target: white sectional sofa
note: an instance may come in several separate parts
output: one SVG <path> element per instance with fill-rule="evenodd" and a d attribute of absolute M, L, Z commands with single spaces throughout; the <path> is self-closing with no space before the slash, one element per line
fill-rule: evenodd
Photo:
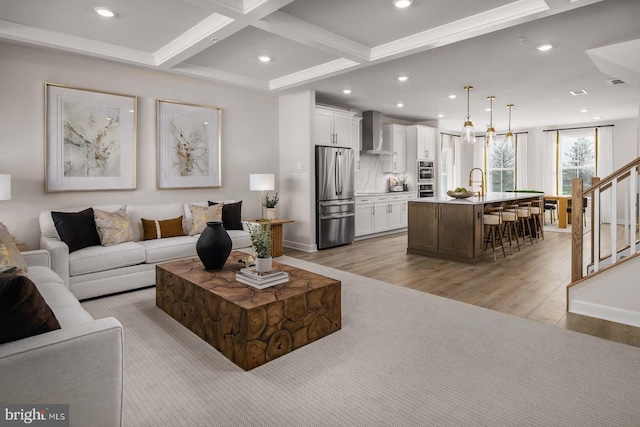
<path fill-rule="evenodd" d="M 79 300 L 155 285 L 155 264 L 181 258 L 197 256 L 195 245 L 200 235 L 188 236 L 191 222 L 191 214 L 188 204 L 207 206 L 208 202 L 195 202 L 146 205 L 130 205 L 124 206 L 132 226 L 134 240 L 110 246 L 92 246 L 69 253 L 69 248 L 59 237 L 51 215 L 51 211 L 42 211 L 39 218 L 41 234 L 41 248 L 46 250 L 51 254 L 52 268 Z M 160 220 L 176 218 L 183 215 L 183 230 L 188 235 L 152 240 L 143 240 L 143 232 L 141 218 Z M 251 243 L 246 223 L 243 221 L 243 230 L 227 230 L 232 240 L 233 249 L 250 247 Z M 91 206 L 102 211 L 115 212 L 124 205 Z M 55 210 L 61 212 L 77 212 L 87 208 L 76 208 Z M 218 203 L 234 203 L 230 199 Z"/>
<path fill-rule="evenodd" d="M 77 298 L 72 294 L 59 276 L 50 269 L 50 254 L 44 250 L 22 252 L 29 268 L 28 275 L 56 317 L 62 328 L 0 345 L 0 402 L 23 404 L 44 404 L 64 403 L 70 405 L 71 426 L 106 426 L 113 427 L 122 425 L 123 373 L 123 326 L 114 318 L 93 319 L 81 306 Z"/>

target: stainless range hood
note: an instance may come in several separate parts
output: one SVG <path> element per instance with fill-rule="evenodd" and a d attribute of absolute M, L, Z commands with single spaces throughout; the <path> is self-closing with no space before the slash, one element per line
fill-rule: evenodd
<path fill-rule="evenodd" d="M 362 146 L 361 153 L 375 155 L 391 155 L 396 153 L 388 150 L 384 150 L 383 136 L 382 113 L 377 111 L 364 111 L 362 114 L 363 119 L 362 124 Z"/>

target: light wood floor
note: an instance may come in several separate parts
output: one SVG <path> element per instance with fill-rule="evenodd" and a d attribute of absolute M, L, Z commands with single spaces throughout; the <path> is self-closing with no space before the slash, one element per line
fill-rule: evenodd
<path fill-rule="evenodd" d="M 512 255 L 503 258 L 500 252 L 496 263 L 492 260 L 491 250 L 487 250 L 484 262 L 475 266 L 416 255 L 406 255 L 407 239 L 406 232 L 354 242 L 353 244 L 310 253 L 285 248 L 284 254 L 289 256 L 394 284 L 521 317 L 627 344 L 640 347 L 640 328 L 628 326 L 566 312 L 566 287 L 570 282 L 570 255 L 571 233 L 546 232 L 545 239 L 532 246 L 528 243 L 519 253 L 515 247 Z"/>

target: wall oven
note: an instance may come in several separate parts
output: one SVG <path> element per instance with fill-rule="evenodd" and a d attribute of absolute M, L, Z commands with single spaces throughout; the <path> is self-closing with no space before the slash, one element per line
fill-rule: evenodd
<path fill-rule="evenodd" d="M 433 161 L 427 160 L 417 160 L 417 176 L 418 182 L 426 182 L 434 180 L 434 165 Z"/>
<path fill-rule="evenodd" d="M 427 197 L 435 197 L 435 189 L 434 162 L 429 160 L 417 160 L 417 167 L 418 195 L 420 198 Z"/>
<path fill-rule="evenodd" d="M 432 182 L 430 183 L 419 183 L 418 186 L 419 197 L 421 198 L 428 197 L 433 197 L 435 196 L 435 192 L 434 183 Z"/>

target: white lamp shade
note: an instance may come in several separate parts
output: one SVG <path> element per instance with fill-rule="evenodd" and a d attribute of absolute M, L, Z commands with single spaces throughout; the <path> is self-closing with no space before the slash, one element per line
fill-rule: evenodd
<path fill-rule="evenodd" d="M 11 175 L 9 174 L 0 174 L 0 200 L 10 200 L 11 198 Z"/>
<path fill-rule="evenodd" d="M 273 191 L 275 188 L 275 174 L 250 174 L 250 191 Z"/>

